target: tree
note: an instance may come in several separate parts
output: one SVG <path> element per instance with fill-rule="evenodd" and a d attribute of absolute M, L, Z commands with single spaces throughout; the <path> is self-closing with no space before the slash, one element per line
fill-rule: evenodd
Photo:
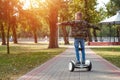
<path fill-rule="evenodd" d="M 5 35 L 5 31 L 3 23 L 1 21 L 0 25 L 1 23 L 0 27 L 1 27 L 0 31 L 1 30 L 2 41 L 2 45 L 6 45 L 6 40 Z"/>
<path fill-rule="evenodd" d="M 106 4 L 107 16 L 108 17 L 115 15 L 117 12 L 118 10 L 119 12 L 120 8 L 119 0 L 111 0 Z M 119 40 L 119 36 L 117 35 L 119 35 L 120 32 L 119 31 L 117 27 L 112 28 L 114 29 L 114 32 L 116 29 L 116 35 L 115 32 L 113 36 L 115 36 L 113 37 L 118 36 L 118 38 L 118 42 Z M 111 9 L 111 7 L 112 7 L 112 8 Z"/>
<path fill-rule="evenodd" d="M 2 22 L 0 23 L 5 24 L 3 26 L 5 27 L 2 29 L 6 28 L 7 30 L 7 53 L 9 54 L 10 53 L 9 46 L 9 37 L 10 29 L 13 24 L 13 17 L 15 13 L 15 10 L 18 6 L 19 0 L 3 0 L 0 2 L 1 6 L 0 9 L 2 13 L 1 12 L 2 15 L 0 16 L 3 16 L 1 19 Z"/>
<path fill-rule="evenodd" d="M 6 0 L 5 3 L 5 8 L 7 15 L 6 13 L 7 18 L 6 16 L 7 22 L 6 20 L 7 24 L 6 22 L 7 28 L 7 53 L 10 54 L 9 43 L 9 35 L 11 26 L 14 24 L 14 19 L 13 21 L 14 17 L 13 19 L 15 8 L 17 5 L 18 1 L 16 0 L 12 0 L 10 1 Z"/>
<path fill-rule="evenodd" d="M 18 43 L 17 38 L 17 31 L 16 33 L 17 29 L 16 31 L 17 25 L 16 17 L 14 15 L 12 18 L 11 28 L 13 37 L 13 41 L 16 45 Z"/>
<path fill-rule="evenodd" d="M 21 25 L 22 30 L 27 33 L 26 34 L 26 35 L 23 36 L 29 37 L 33 37 L 34 38 L 34 42 L 37 43 L 38 42 L 37 39 L 38 35 L 43 35 L 40 33 L 42 33 L 41 29 L 42 27 L 42 23 L 43 19 L 46 15 L 44 14 L 49 13 L 45 11 L 46 9 L 46 5 L 41 4 L 44 3 L 39 0 L 29 0 L 30 2 L 30 3 L 29 7 L 20 11 L 20 17 L 19 15 L 20 19 L 19 18 L 20 21 L 19 22 Z M 24 34 L 20 32 L 19 35 L 22 34 L 22 35 Z M 47 30 L 43 30 L 43 32 L 45 31 Z M 35 4 L 37 5 L 34 5 Z"/>
<path fill-rule="evenodd" d="M 30 33 L 32 31 L 34 39 L 34 42 L 37 43 L 38 42 L 37 39 L 37 28 L 38 28 L 40 23 L 38 23 L 38 19 L 36 17 L 36 13 L 33 12 L 37 12 L 33 9 L 31 10 L 27 10 L 25 14 L 28 14 L 25 16 L 28 24 L 30 28 L 29 31 L 30 29 Z"/>
<path fill-rule="evenodd" d="M 116 12 L 120 10 L 120 7 L 119 0 L 111 0 L 105 5 L 106 7 L 107 12 L 108 16 L 107 14 L 108 17 L 116 14 Z M 112 8 L 111 9 L 111 7 L 112 7 Z"/>
<path fill-rule="evenodd" d="M 96 0 L 91 0 L 87 1 L 89 0 L 84 0 L 84 11 L 85 17 L 84 18 L 87 22 L 92 23 L 96 23 L 95 19 L 96 21 L 95 17 L 97 17 L 97 12 L 95 7 L 97 3 L 96 4 Z M 92 41 L 92 38 L 91 31 L 92 30 L 88 29 L 88 33 L 89 41 Z M 96 31 L 94 30 L 93 30 L 94 32 Z"/>
<path fill-rule="evenodd" d="M 0 28 L 2 41 L 2 45 L 6 45 L 5 30 L 4 23 L 5 17 L 4 4 L 5 3 L 1 0 L 0 1 L 0 6 L 1 4 L 0 9 Z"/>
<path fill-rule="evenodd" d="M 69 4 L 69 1 L 62 2 L 61 9 L 59 10 L 59 18 L 61 19 L 59 20 L 60 22 L 67 21 L 70 19 L 71 16 L 70 16 L 71 14 L 69 12 L 68 9 L 69 7 L 68 7 L 69 5 L 68 4 Z M 66 45 L 69 44 L 69 32 L 70 32 L 70 29 L 67 28 L 68 27 L 62 26 L 61 28 L 58 29 L 62 29 L 62 33 L 63 33 L 64 44 Z M 69 16 L 68 15 L 69 15 Z"/>
<path fill-rule="evenodd" d="M 120 26 L 117 27 L 117 32 L 118 42 L 120 42 Z"/>
<path fill-rule="evenodd" d="M 67 28 L 63 26 L 62 27 L 63 34 L 64 42 L 65 45 L 71 44 L 69 42 L 69 31 L 67 32 L 66 28 L 67 30 Z"/>
<path fill-rule="evenodd" d="M 54 0 L 50 1 L 52 0 L 47 0 L 48 4 L 49 11 L 48 18 L 50 31 L 49 42 L 49 48 L 58 48 L 59 47 L 58 44 L 58 28 L 56 24 L 58 21 L 58 11 L 60 7 L 61 3 L 61 0 Z M 54 15 L 54 16 L 53 17 L 53 15 Z"/>
<path fill-rule="evenodd" d="M 50 31 L 50 35 L 49 39 L 50 37 L 49 42 L 49 48 L 58 48 L 58 26 L 57 28 L 56 24 L 58 21 L 57 22 L 58 13 L 58 9 L 56 8 L 57 7 L 52 4 L 50 4 L 50 8 L 49 17 L 49 21 Z M 54 1 L 56 2 L 59 0 Z M 54 16 L 53 17 L 53 15 L 54 15 Z"/>

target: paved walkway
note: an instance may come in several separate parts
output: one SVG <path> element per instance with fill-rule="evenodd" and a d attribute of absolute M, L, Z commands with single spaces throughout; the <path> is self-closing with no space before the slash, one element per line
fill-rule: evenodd
<path fill-rule="evenodd" d="M 72 48 L 67 49 L 66 51 L 50 60 L 42 65 L 34 69 L 28 73 L 19 78 L 18 80 L 120 80 L 120 69 L 116 67 L 110 63 L 94 53 L 93 51 L 88 48 L 86 50 L 87 55 L 86 57 L 92 61 L 93 67 L 92 71 L 88 72 L 84 70 L 77 69 L 76 68 L 74 72 L 69 72 L 68 68 L 68 64 L 71 59 L 74 59 L 75 55 L 74 54 L 74 49 Z"/>

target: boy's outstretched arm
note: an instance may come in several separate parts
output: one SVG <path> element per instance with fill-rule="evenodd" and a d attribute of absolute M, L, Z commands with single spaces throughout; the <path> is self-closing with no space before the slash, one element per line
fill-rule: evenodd
<path fill-rule="evenodd" d="M 72 22 L 68 21 L 65 22 L 57 23 L 57 26 L 65 26 L 72 25 Z"/>

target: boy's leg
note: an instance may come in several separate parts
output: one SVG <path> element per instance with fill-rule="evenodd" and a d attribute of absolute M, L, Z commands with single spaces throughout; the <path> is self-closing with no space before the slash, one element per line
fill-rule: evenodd
<path fill-rule="evenodd" d="M 80 45 L 82 49 L 81 53 L 82 51 L 82 61 L 84 64 L 86 59 L 85 56 L 85 44 L 84 39 L 81 39 L 80 41 Z"/>
<path fill-rule="evenodd" d="M 76 55 L 77 62 L 80 62 L 80 58 L 79 51 L 79 39 L 75 38 L 74 40 L 74 44 Z"/>

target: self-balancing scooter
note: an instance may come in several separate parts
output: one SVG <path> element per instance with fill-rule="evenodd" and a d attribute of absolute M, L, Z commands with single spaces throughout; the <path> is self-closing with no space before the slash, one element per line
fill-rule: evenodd
<path fill-rule="evenodd" d="M 92 64 L 90 60 L 85 60 L 85 61 L 84 65 L 81 60 L 80 63 L 81 64 L 76 64 L 74 60 L 71 60 L 69 63 L 69 71 L 72 72 L 73 72 L 75 68 L 77 68 L 81 69 L 86 68 L 87 71 L 91 71 L 92 67 Z M 79 50 L 82 50 L 80 47 Z"/>

